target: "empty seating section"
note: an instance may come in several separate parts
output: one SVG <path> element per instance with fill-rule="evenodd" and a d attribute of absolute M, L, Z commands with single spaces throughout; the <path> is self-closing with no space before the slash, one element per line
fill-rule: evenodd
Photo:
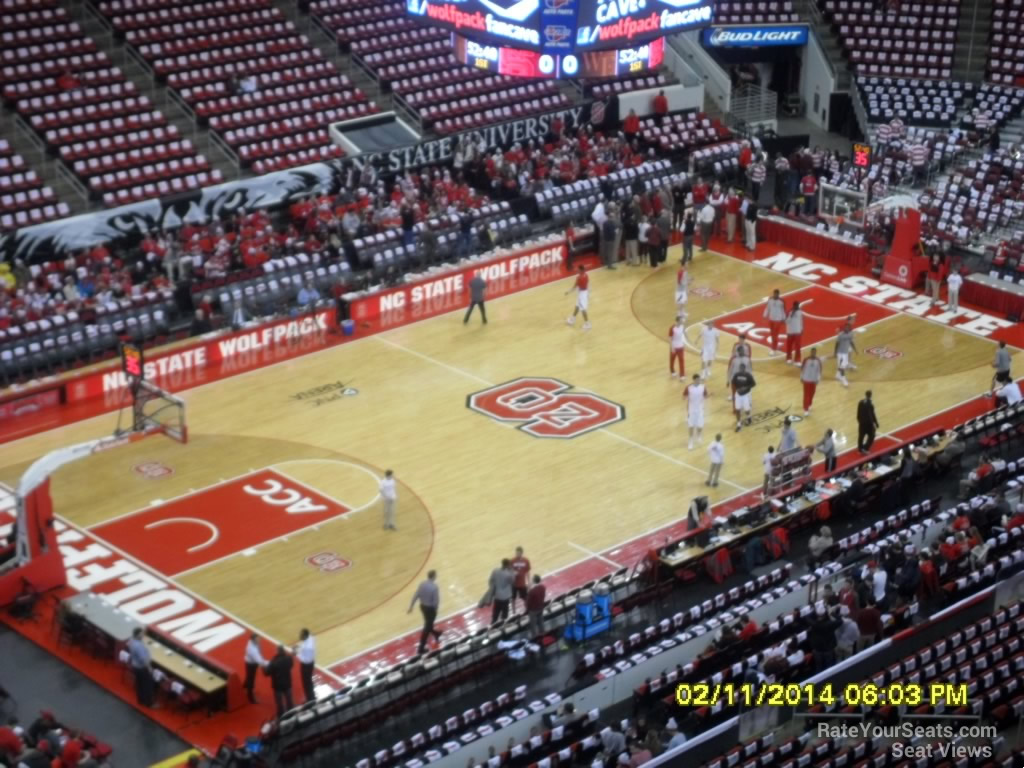
<path fill-rule="evenodd" d="M 589 220 L 590 215 L 602 195 L 600 179 L 591 177 L 577 180 L 534 194 L 539 214 L 543 217 L 551 217 L 559 226 L 574 221 Z M 626 201 L 633 193 L 634 186 L 640 184 L 647 192 L 657 186 L 683 180 L 685 175 L 672 175 L 671 163 L 664 158 L 635 167 L 612 172 L 605 177 L 604 181 L 612 186 L 614 198 Z"/>
<path fill-rule="evenodd" d="M 370 3 L 365 0 L 314 0 L 311 11 L 320 24 L 336 37 L 339 45 L 350 50 L 354 60 L 385 89 L 391 89 L 406 107 L 422 121 L 424 127 L 442 134 L 449 134 L 565 107 L 570 103 L 555 83 L 492 75 L 475 71 L 458 63 L 452 54 L 448 32 L 410 22 L 405 16 L 405 4 L 401 2 Z"/>
<path fill-rule="evenodd" d="M 56 153 L 84 180 L 93 194 L 110 206 L 204 186 L 220 179 L 186 139 L 181 139 L 145 95 L 137 93 L 134 87 L 55 2 L 6 2 L 0 14 L 0 56 L 2 60 L 0 79 L 4 100 L 13 106 Z"/>
<path fill-rule="evenodd" d="M 601 98 L 611 95 L 636 90 L 659 88 L 675 82 L 674 78 L 671 79 L 661 72 L 655 74 L 646 74 L 622 77 L 606 82 L 600 82 L 596 85 L 592 82 L 585 84 L 594 97 Z"/>
<path fill-rule="evenodd" d="M 1024 105 L 1024 91 L 1018 88 L 988 83 L 984 83 L 977 88 L 972 109 L 962 120 L 963 127 L 973 132 L 980 141 L 988 132 L 984 124 L 989 122 L 998 128 L 1020 116 Z M 979 115 L 984 116 L 981 126 L 976 124 Z"/>
<path fill-rule="evenodd" d="M 918 2 L 900 2 L 897 10 L 880 10 L 875 0 L 818 0 L 821 8 L 836 30 L 856 74 L 950 79 L 952 70 L 959 10 L 959 0 L 930 0 Z"/>
<path fill-rule="evenodd" d="M 342 156 L 342 150 L 331 141 L 327 124 L 378 111 L 372 103 L 311 44 L 270 0 L 233 0 L 216 4 L 179 0 L 111 0 L 99 3 L 99 9 L 151 66 L 155 76 L 177 91 L 202 123 L 206 122 L 238 156 L 240 162 L 258 174 Z"/>
<path fill-rule="evenodd" d="M 705 113 L 694 111 L 674 113 L 666 117 L 660 125 L 651 117 L 646 117 L 640 120 L 640 136 L 650 144 L 657 145 L 662 152 L 669 154 L 679 151 L 689 151 L 702 146 L 716 143 L 731 136 L 731 132 L 716 118 L 709 118 Z"/>
<path fill-rule="evenodd" d="M 1024 215 L 1024 159 L 1016 158 L 1007 150 L 1002 149 L 994 153 L 990 152 L 959 169 L 920 197 L 924 228 L 935 236 L 962 244 L 970 242 L 975 234 L 991 234 L 998 228 L 1015 225 Z"/>
<path fill-rule="evenodd" d="M 1024 0 L 992 0 L 992 22 L 988 72 L 992 82 L 1024 87 Z"/>
<path fill-rule="evenodd" d="M 724 2 L 716 3 L 714 22 L 718 24 L 782 23 L 800 22 L 800 17 L 794 7 L 794 3 L 787 0 L 746 0 L 741 2 Z"/>
<path fill-rule="evenodd" d="M 45 187 L 34 170 L 28 169 L 23 158 L 12 150 L 7 140 L 0 138 L 0 232 L 7 231 L 69 215 L 70 210 L 65 202 L 57 203 L 52 189 Z"/>
<path fill-rule="evenodd" d="M 953 123 L 958 110 L 962 109 L 973 94 L 975 86 L 969 83 L 882 77 L 858 77 L 857 83 L 869 122 L 874 123 L 889 122 L 898 116 L 906 125 L 948 127 Z"/>

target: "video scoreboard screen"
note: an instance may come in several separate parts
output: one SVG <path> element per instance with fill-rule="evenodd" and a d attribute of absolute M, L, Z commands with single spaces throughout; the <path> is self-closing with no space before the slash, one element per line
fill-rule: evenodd
<path fill-rule="evenodd" d="M 557 70 L 570 78 L 569 72 L 573 65 L 567 55 L 586 52 L 618 49 L 635 50 L 652 41 L 680 31 L 707 26 L 712 20 L 711 0 L 539 0 L 407 0 L 407 14 L 434 25 L 450 28 L 458 35 L 493 48 L 511 48 L 536 52 L 564 58 L 551 63 L 551 78 Z"/>
<path fill-rule="evenodd" d="M 664 56 L 664 39 L 660 38 L 634 48 L 583 52 L 579 54 L 553 54 L 482 43 L 454 34 L 454 48 L 456 59 L 467 66 L 503 75 L 536 78 L 611 78 L 655 69 L 662 63 Z"/>

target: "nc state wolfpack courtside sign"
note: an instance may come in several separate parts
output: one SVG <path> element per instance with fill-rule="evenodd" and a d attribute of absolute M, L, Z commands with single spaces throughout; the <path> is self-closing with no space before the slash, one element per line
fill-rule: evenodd
<path fill-rule="evenodd" d="M 591 393 L 569 392 L 570 385 L 556 379 L 544 377 L 522 377 L 467 396 L 467 408 L 505 423 L 518 423 L 518 429 L 535 437 L 565 439 L 575 437 L 625 419 L 625 407 Z"/>

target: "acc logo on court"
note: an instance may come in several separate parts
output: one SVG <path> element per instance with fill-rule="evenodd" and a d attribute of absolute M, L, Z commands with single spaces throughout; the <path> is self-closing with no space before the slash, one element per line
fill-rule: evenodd
<path fill-rule="evenodd" d="M 883 360 L 889 360 L 898 358 L 903 356 L 902 352 L 898 350 L 892 349 L 886 346 L 877 346 L 866 349 L 865 353 L 879 358 Z"/>
<path fill-rule="evenodd" d="M 467 407 L 502 422 L 521 422 L 517 428 L 537 438 L 571 438 L 625 420 L 625 410 L 623 406 L 591 393 L 569 392 L 571 385 L 553 378 L 541 377 L 523 377 L 467 396 Z"/>
<path fill-rule="evenodd" d="M 691 288 L 689 292 L 696 296 L 707 299 L 715 299 L 720 298 L 722 294 L 718 291 L 707 286 L 696 286 Z"/>
<path fill-rule="evenodd" d="M 134 465 L 133 470 L 138 474 L 151 479 L 172 475 L 175 470 L 159 461 L 148 461 Z"/>
<path fill-rule="evenodd" d="M 352 565 L 351 561 L 340 557 L 335 552 L 322 552 L 307 557 L 305 560 L 306 564 L 311 566 L 324 573 L 333 573 L 347 568 Z"/>

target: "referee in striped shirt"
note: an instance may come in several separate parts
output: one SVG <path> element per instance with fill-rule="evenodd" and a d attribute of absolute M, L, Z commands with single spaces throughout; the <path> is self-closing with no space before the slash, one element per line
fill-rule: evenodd
<path fill-rule="evenodd" d="M 430 570 L 427 575 L 427 579 L 420 583 L 412 599 L 407 613 L 411 613 L 418 600 L 420 604 L 420 609 L 424 619 L 424 623 L 417 653 L 422 655 L 426 648 L 427 639 L 430 635 L 434 636 L 436 642 L 440 643 L 442 634 L 433 627 L 437 616 L 440 598 L 439 589 L 436 583 L 437 574 L 435 570 Z"/>

